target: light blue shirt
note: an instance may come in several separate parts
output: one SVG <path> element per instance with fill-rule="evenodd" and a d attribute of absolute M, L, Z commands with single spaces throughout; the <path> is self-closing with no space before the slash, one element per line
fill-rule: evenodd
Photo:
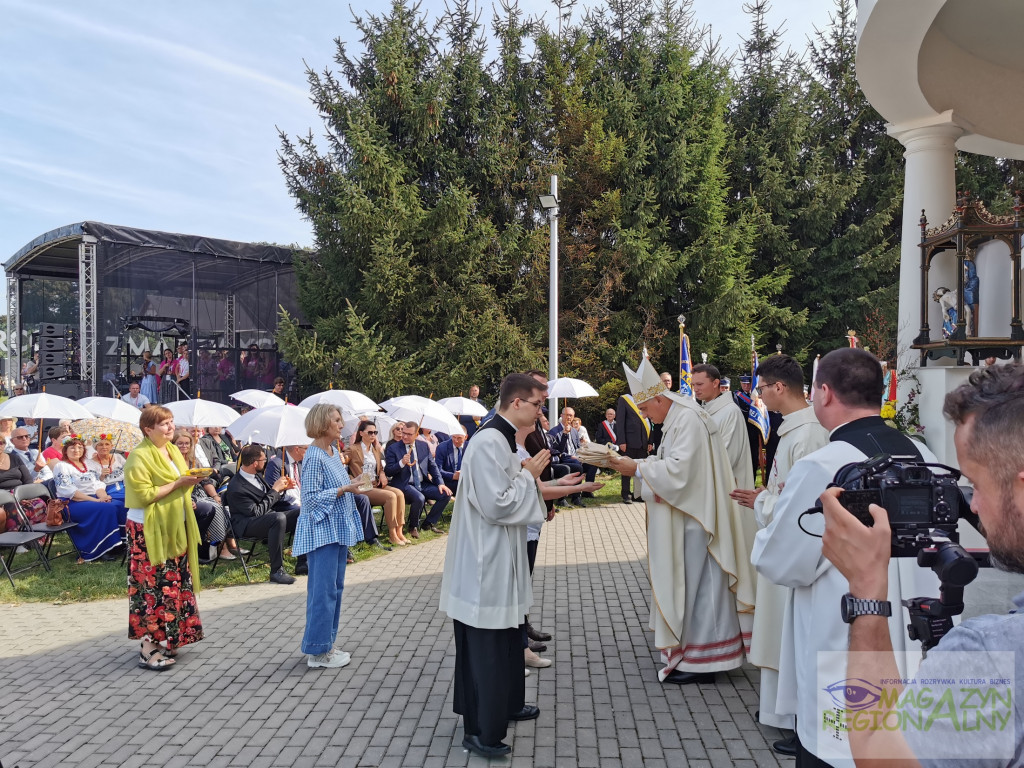
<path fill-rule="evenodd" d="M 301 476 L 301 508 L 292 545 L 292 554 L 296 556 L 306 554 L 315 549 L 330 544 L 351 546 L 363 540 L 362 528 L 351 492 L 338 497 L 336 489 L 350 483 L 349 475 L 336 449 L 332 456 L 313 444 L 308 448 L 302 463 Z"/>

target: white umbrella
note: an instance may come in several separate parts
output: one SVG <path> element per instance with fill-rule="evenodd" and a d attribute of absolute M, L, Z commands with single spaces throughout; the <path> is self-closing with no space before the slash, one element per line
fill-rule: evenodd
<path fill-rule="evenodd" d="M 369 397 L 359 392 L 350 390 L 326 390 L 310 396 L 300 402 L 299 406 L 306 408 L 312 408 L 315 404 L 327 403 L 337 406 L 343 414 L 371 414 L 379 411 L 379 406 Z"/>
<path fill-rule="evenodd" d="M 378 438 L 382 446 L 390 439 L 390 430 L 399 421 L 383 413 L 368 414 L 360 417 L 345 418 L 345 424 L 342 431 L 342 438 L 348 443 L 361 421 L 365 420 L 373 422 L 376 426 L 378 430 Z"/>
<path fill-rule="evenodd" d="M 291 445 L 308 445 L 313 441 L 306 433 L 304 421 L 310 409 L 286 404 L 255 409 L 239 417 L 227 427 L 236 441 L 257 443 L 274 447 L 281 447 Z"/>
<path fill-rule="evenodd" d="M 286 402 L 271 392 L 253 389 L 246 389 L 235 393 L 231 394 L 231 398 L 256 408 L 260 408 L 273 405 L 284 405 Z"/>
<path fill-rule="evenodd" d="M 210 427 L 214 426 L 225 427 L 238 419 L 239 413 L 228 406 L 213 401 L 198 399 L 192 399 L 167 403 L 166 407 L 173 413 L 175 425 L 181 427 Z"/>
<path fill-rule="evenodd" d="M 85 407 L 93 416 L 112 419 L 116 421 L 127 423 L 138 427 L 141 410 L 118 399 L 99 396 L 97 397 L 87 397 L 77 401 L 79 405 Z"/>
<path fill-rule="evenodd" d="M 486 416 L 488 412 L 487 408 L 475 401 L 464 397 L 450 397 L 439 400 L 438 403 L 454 414 L 479 418 Z"/>
<path fill-rule="evenodd" d="M 569 398 L 592 397 L 598 396 L 599 393 L 588 383 L 580 379 L 565 377 L 548 382 L 548 398 Z"/>
<path fill-rule="evenodd" d="M 397 420 L 404 421 L 415 421 L 423 428 L 439 431 L 450 434 L 457 432 L 461 432 L 462 428 L 455 416 L 447 409 L 439 403 L 420 396 L 411 395 L 397 397 L 381 403 L 381 407 L 391 416 Z"/>
<path fill-rule="evenodd" d="M 0 418 L 25 418 L 59 420 L 64 419 L 75 420 L 92 418 L 93 416 L 86 408 L 73 400 L 44 392 L 33 394 L 20 395 L 9 399 L 0 406 Z"/>

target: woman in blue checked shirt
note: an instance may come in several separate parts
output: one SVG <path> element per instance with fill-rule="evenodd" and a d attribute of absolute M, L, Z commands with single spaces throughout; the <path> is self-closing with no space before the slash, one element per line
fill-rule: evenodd
<path fill-rule="evenodd" d="M 351 494 L 357 491 L 358 483 L 351 481 L 335 444 L 341 436 L 343 419 L 337 406 L 318 403 L 305 418 L 306 433 L 313 441 L 302 462 L 301 475 L 301 508 L 292 545 L 293 556 L 307 555 L 308 569 L 306 626 L 301 650 L 308 655 L 307 663 L 310 668 L 339 668 L 350 663 L 350 654 L 334 647 L 339 622 L 348 548 L 363 539 L 361 523 Z"/>

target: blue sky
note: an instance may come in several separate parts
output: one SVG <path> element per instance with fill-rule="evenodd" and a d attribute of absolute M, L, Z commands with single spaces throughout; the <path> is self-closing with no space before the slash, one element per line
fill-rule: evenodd
<path fill-rule="evenodd" d="M 300 3 L 265 0 L 218 0 L 214 2 L 143 3 L 113 0 L 0 0 L 0 262 L 5 261 L 30 240 L 56 227 L 83 220 L 248 241 L 312 244 L 311 230 L 295 209 L 277 165 L 278 126 L 291 135 L 322 132 L 322 125 L 309 102 L 303 61 L 320 70 L 333 64 L 334 38 L 356 41 L 349 2 L 310 0 Z M 774 0 L 771 25 L 784 27 L 787 42 L 801 53 L 813 27 L 825 27 L 833 4 L 824 0 Z M 741 0 L 693 0 L 695 16 L 721 37 L 724 48 L 734 49 L 750 25 Z M 525 12 L 554 18 L 553 6 L 544 0 L 520 0 Z M 350 7 L 379 12 L 386 4 L 353 1 Z M 443 9 L 443 0 L 422 0 L 431 16 Z"/>

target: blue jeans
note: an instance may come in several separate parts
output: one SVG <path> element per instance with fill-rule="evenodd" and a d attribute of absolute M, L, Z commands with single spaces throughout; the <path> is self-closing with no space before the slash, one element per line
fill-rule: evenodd
<path fill-rule="evenodd" d="M 317 655 L 327 653 L 334 646 L 339 624 L 347 556 L 347 545 L 329 544 L 310 551 L 307 555 L 308 569 L 306 623 L 301 649 L 304 654 Z"/>

